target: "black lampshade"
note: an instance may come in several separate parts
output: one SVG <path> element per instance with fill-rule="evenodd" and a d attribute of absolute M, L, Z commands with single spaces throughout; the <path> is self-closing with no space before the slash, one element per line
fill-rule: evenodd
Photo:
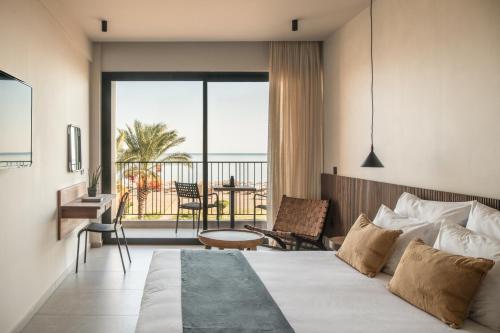
<path fill-rule="evenodd" d="M 373 167 L 380 168 L 384 167 L 383 165 L 376 155 L 373 150 L 373 145 L 369 154 L 361 166 L 362 167 Z"/>

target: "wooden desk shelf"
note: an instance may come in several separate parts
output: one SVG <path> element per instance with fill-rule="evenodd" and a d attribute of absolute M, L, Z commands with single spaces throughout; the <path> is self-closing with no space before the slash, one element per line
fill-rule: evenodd
<path fill-rule="evenodd" d="M 93 219 L 97 219 L 106 211 L 112 207 L 112 203 L 115 198 L 115 194 L 100 194 L 104 199 L 100 202 L 82 202 L 82 198 L 86 193 L 86 183 L 84 182 L 57 191 L 58 223 L 58 241 L 86 222 L 81 220 Z"/>

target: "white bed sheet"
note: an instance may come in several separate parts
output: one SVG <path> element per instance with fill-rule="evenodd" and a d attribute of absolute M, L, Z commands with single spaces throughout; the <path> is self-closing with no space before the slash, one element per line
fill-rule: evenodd
<path fill-rule="evenodd" d="M 400 332 L 430 333 L 441 332 L 459 332 L 490 333 L 495 332 L 468 319 L 461 330 L 452 329 L 437 319 L 402 300 L 388 291 L 386 285 L 391 276 L 382 273 L 373 278 L 369 278 L 356 271 L 336 257 L 333 252 L 308 251 L 294 252 L 270 251 L 244 251 L 243 253 L 270 293 L 291 325 L 297 333 L 336 332 L 369 332 L 373 333 Z M 154 252 L 145 287 L 136 332 L 141 333 L 167 332 L 172 333 L 182 332 L 180 255 L 180 250 L 164 250 Z"/>

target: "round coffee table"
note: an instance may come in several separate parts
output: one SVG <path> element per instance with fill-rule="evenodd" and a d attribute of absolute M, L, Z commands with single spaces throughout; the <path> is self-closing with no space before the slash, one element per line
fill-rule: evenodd
<path fill-rule="evenodd" d="M 221 249 L 237 249 L 241 250 L 246 249 L 251 250 L 255 250 L 258 245 L 262 244 L 264 237 L 262 233 L 246 230 L 221 229 L 219 230 L 208 230 L 200 232 L 198 236 L 200 242 L 204 244 L 207 249 L 214 247 Z"/>

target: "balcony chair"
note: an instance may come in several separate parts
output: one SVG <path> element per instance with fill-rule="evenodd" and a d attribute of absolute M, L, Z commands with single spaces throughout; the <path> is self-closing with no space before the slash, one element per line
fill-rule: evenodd
<path fill-rule="evenodd" d="M 266 205 L 261 202 L 265 199 L 267 199 L 267 196 L 264 194 L 255 193 L 254 196 L 254 201 L 253 220 L 253 225 L 255 228 L 256 224 L 256 211 L 257 209 L 266 210 L 267 212 L 268 207 L 267 203 Z M 258 204 L 257 205 L 257 200 L 259 200 L 258 198 L 260 198 L 260 202 L 262 203 Z"/>
<path fill-rule="evenodd" d="M 303 243 L 311 244 L 323 250 L 327 250 L 322 240 L 329 204 L 329 200 L 316 200 L 302 199 L 283 196 L 276 220 L 272 230 L 263 229 L 246 225 L 246 229 L 263 233 L 264 235 L 273 239 L 285 250 L 289 245 L 296 250 L 299 250 Z"/>
<path fill-rule="evenodd" d="M 192 210 L 193 222 L 193 230 L 195 226 L 195 212 L 198 211 L 197 218 L 197 232 L 199 232 L 200 220 L 200 214 L 203 207 L 202 200 L 203 196 L 199 192 L 198 185 L 195 183 L 185 183 L 175 182 L 175 186 L 177 194 L 178 201 L 177 212 L 176 225 L 175 232 L 177 233 L 178 229 L 180 209 Z M 215 203 L 208 203 L 207 208 L 216 208 L 217 216 L 217 227 L 219 230 L 219 199 L 218 194 L 214 192 L 207 195 L 216 197 Z M 183 202 L 182 198 L 183 199 L 188 199 L 188 202 Z"/>
<path fill-rule="evenodd" d="M 120 256 L 124 273 L 125 275 L 126 271 L 125 266 L 121 249 L 120 239 L 118 234 L 118 230 L 121 230 L 123 237 L 129 261 L 131 264 L 131 259 L 128 247 L 127 241 L 122 224 L 122 217 L 124 213 L 126 203 L 128 199 L 129 193 L 125 192 L 121 198 L 118 209 L 117 214 L 112 224 L 94 223 L 89 223 L 82 229 L 78 233 L 77 257 L 76 260 L 76 273 L 78 273 L 79 254 L 80 242 L 80 237 L 83 232 L 85 232 L 85 242 L 84 263 L 86 263 L 87 251 L 87 240 L 88 232 L 92 232 L 104 234 L 106 233 L 110 234 L 114 233 L 116 238 Z"/>

